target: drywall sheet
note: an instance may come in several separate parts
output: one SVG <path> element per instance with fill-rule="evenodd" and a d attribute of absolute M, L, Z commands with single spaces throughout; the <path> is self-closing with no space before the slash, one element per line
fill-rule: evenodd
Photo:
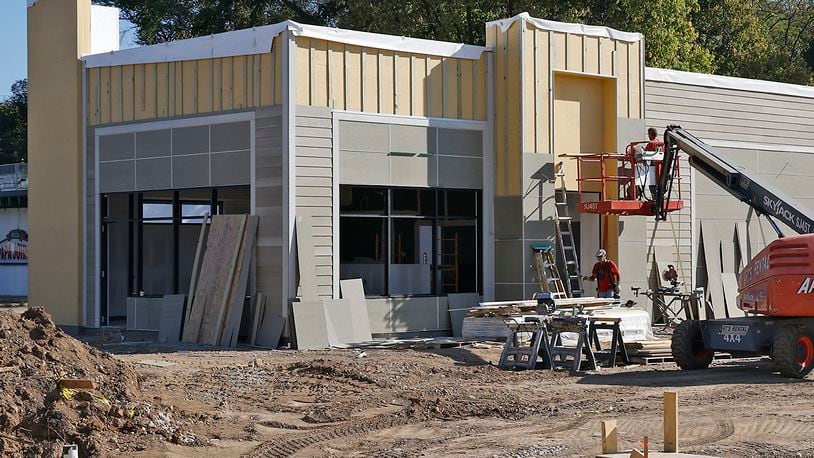
<path fill-rule="evenodd" d="M 342 297 L 349 300 L 350 304 L 350 313 L 354 330 L 355 342 L 360 342 L 367 341 L 372 339 L 363 284 L 361 279 L 352 279 L 348 280 L 341 280 L 340 283 Z"/>
<path fill-rule="evenodd" d="M 742 270 L 751 258 L 750 255 L 750 250 L 748 249 L 747 236 L 747 230 L 745 222 L 740 221 L 736 222 L 735 229 L 736 244 L 739 254 L 740 261 L 738 266 L 738 271 Z"/>
<path fill-rule="evenodd" d="M 726 272 L 722 274 L 722 283 L 726 304 L 727 317 L 741 317 L 745 316 L 745 313 L 737 307 L 738 283 L 737 276 L 733 273 Z"/>
<path fill-rule="evenodd" d="M 314 242 L 310 218 L 303 216 L 296 217 L 296 228 L 297 250 L 300 286 L 300 296 L 304 302 L 313 302 L 319 299 L 317 284 L 317 279 L 314 262 Z"/>
<path fill-rule="evenodd" d="M 462 337 L 462 331 L 463 321 L 466 317 L 469 309 L 474 308 L 479 306 L 480 298 L 477 293 L 457 293 L 448 295 L 448 307 L 453 337 Z"/>
<path fill-rule="evenodd" d="M 297 302 L 292 304 L 297 344 L 297 348 L 301 350 L 314 349 L 324 349 L 330 346 L 328 335 L 327 321 L 324 306 L 320 301 L 313 302 Z"/>
<path fill-rule="evenodd" d="M 357 338 L 351 312 L 351 303 L 350 299 L 339 299 L 335 300 L 328 300 L 322 301 L 325 310 L 330 346 L 343 346 L 350 343 L 356 343 L 360 342 Z"/>
<path fill-rule="evenodd" d="M 186 295 L 179 294 L 177 295 L 164 295 L 162 300 L 159 328 L 159 342 L 174 343 L 179 342 L 184 313 Z"/>
<path fill-rule="evenodd" d="M 720 249 L 721 244 L 716 225 L 714 221 L 708 220 L 701 221 L 701 239 L 703 244 L 704 254 L 704 261 L 706 268 L 707 278 L 706 293 L 711 299 L 714 318 L 722 318 L 726 317 L 726 310 L 723 287 L 722 285 Z"/>

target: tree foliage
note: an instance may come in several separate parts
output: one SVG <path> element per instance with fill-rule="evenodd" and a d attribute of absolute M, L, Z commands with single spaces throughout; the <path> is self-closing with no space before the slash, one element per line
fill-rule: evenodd
<path fill-rule="evenodd" d="M 11 87 L 12 95 L 6 99 L 0 102 L 0 164 L 24 162 L 27 160 L 27 127 L 28 87 L 27 80 L 23 79 L 16 82 Z"/>
<path fill-rule="evenodd" d="M 527 11 L 533 16 L 552 20 L 610 26 L 622 30 L 644 33 L 646 41 L 646 63 L 650 66 L 808 84 L 814 67 L 814 1 L 810 0 L 372 0 L 97 0 L 97 2 L 122 8 L 124 18 L 136 24 L 138 42 L 149 44 L 267 24 L 289 19 L 305 23 L 423 38 L 477 44 L 484 43 L 484 22 Z"/>

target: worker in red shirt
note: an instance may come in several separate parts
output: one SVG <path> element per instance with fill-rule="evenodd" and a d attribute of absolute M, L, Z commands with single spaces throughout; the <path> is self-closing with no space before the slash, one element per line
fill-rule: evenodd
<path fill-rule="evenodd" d="M 596 297 L 603 298 L 619 298 L 619 289 L 620 271 L 617 265 L 612 261 L 607 258 L 606 250 L 600 248 L 596 253 L 597 262 L 593 265 L 592 275 L 583 277 L 583 280 L 593 281 L 597 280 L 597 290 Z"/>
<path fill-rule="evenodd" d="M 648 142 L 645 146 L 644 151 L 657 151 L 660 147 L 663 151 L 664 146 L 663 141 L 658 138 L 658 134 L 656 128 L 650 127 L 647 131 L 648 138 Z"/>

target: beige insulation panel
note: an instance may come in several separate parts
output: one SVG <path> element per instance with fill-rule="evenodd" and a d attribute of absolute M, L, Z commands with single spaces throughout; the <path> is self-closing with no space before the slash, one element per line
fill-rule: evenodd
<path fill-rule="evenodd" d="M 280 37 L 275 37 L 271 53 L 185 61 L 153 63 L 90 68 L 86 70 L 87 112 L 87 122 L 89 126 L 137 120 L 143 120 L 277 105 L 281 104 L 282 62 L 279 50 Z"/>

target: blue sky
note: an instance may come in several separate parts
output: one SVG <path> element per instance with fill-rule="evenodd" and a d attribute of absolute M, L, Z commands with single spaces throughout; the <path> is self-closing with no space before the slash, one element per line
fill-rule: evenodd
<path fill-rule="evenodd" d="M 10 95 L 10 87 L 16 81 L 26 77 L 27 71 L 26 44 L 26 0 L 0 0 L 0 61 L 7 63 L 6 65 L 0 65 L 0 99 Z M 134 33 L 132 30 L 123 36 L 120 46 L 124 48 L 133 46 Z M 120 24 L 120 31 L 125 31 L 132 28 L 132 24 L 123 20 Z"/>

